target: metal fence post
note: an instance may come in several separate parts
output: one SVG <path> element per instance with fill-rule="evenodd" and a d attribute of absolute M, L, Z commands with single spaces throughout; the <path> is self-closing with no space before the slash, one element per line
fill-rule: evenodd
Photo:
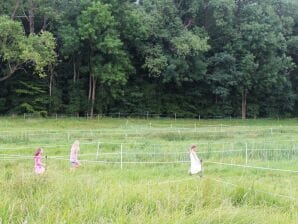
<path fill-rule="evenodd" d="M 99 154 L 100 142 L 98 142 L 97 147 L 96 160 L 98 160 Z"/>
<path fill-rule="evenodd" d="M 246 166 L 248 163 L 248 146 L 246 142 L 245 144 L 246 148 L 245 147 L 245 152 Z"/>
<path fill-rule="evenodd" d="M 121 164 L 121 169 L 123 169 L 123 146 L 121 143 L 121 152 L 120 156 Z"/>

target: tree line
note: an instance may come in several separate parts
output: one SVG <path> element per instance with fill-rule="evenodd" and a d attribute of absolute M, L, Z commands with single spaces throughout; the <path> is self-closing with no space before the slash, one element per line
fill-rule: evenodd
<path fill-rule="evenodd" d="M 23 113 L 39 113 L 48 114 L 59 113 L 78 114 L 111 113 L 120 111 L 124 113 L 156 113 L 166 115 L 177 113 L 181 116 L 206 116 L 259 117 L 298 116 L 298 2 L 294 0 L 100 0 L 8 0 L 0 3 L 0 114 Z"/>

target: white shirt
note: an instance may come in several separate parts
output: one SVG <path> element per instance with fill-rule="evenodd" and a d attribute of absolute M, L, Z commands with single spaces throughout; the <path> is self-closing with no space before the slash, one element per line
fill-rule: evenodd
<path fill-rule="evenodd" d="M 190 153 L 190 159 L 191 165 L 189 171 L 190 174 L 196 174 L 203 170 L 202 169 L 201 162 L 196 153 L 196 152 L 191 150 Z"/>

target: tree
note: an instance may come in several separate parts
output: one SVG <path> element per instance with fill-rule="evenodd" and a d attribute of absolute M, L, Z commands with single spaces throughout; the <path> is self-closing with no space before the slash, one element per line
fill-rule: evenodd
<path fill-rule="evenodd" d="M 144 62 L 143 68 L 148 71 L 149 75 L 157 77 L 161 76 L 165 82 L 180 82 L 186 80 L 192 81 L 194 77 L 187 71 L 191 65 L 189 63 L 189 59 L 205 52 L 209 49 L 209 45 L 207 43 L 208 38 L 202 30 L 198 29 L 189 30 L 190 26 L 185 25 L 183 19 L 179 16 L 179 12 L 174 2 L 169 0 L 170 1 L 157 1 L 153 3 L 149 1 L 144 1 L 143 6 L 146 11 L 150 16 L 151 24 L 150 34 L 139 52 L 143 52 Z"/>
<path fill-rule="evenodd" d="M 78 19 L 79 34 L 87 47 L 89 56 L 88 64 L 89 70 L 89 95 L 88 99 L 91 100 L 91 107 L 90 112 L 92 117 L 93 115 L 98 81 L 102 85 L 124 84 L 126 82 L 128 73 L 130 69 L 130 63 L 127 55 L 123 48 L 123 44 L 116 29 L 116 23 L 115 19 L 111 13 L 111 6 L 108 4 L 103 4 L 99 2 L 95 2 L 85 10 L 81 14 Z"/>
<path fill-rule="evenodd" d="M 56 54 L 54 50 L 55 46 L 55 41 L 53 35 L 50 33 L 45 31 L 38 35 L 32 34 L 27 37 L 24 33 L 24 31 L 20 23 L 12 20 L 5 16 L 1 16 L 0 19 L 0 51 L 1 69 L 1 73 L 0 82 L 5 80 L 12 76 L 17 70 L 21 69 L 25 69 L 28 64 L 32 65 L 34 67 L 34 71 L 41 76 L 45 76 L 44 68 L 54 62 L 56 58 Z"/>
<path fill-rule="evenodd" d="M 298 103 L 298 72 L 297 42 L 298 30 L 298 5 L 296 0 L 163 0 L 83 0 L 57 0 L 53 1 L 33 0 L 7 0 L 0 3 L 1 18 L 0 51 L 0 96 L 0 113 L 46 110 L 50 113 L 75 113 L 84 114 L 88 112 L 143 112 L 161 113 L 166 116 L 176 112 L 186 116 L 239 116 L 243 117 L 286 116 L 297 113 Z M 57 49 L 57 59 L 53 48 Z M 57 37 L 57 46 L 53 37 Z M 47 74 L 47 79 L 40 78 Z"/>
<path fill-rule="evenodd" d="M 263 112 L 262 117 L 271 112 L 265 109 L 272 107 L 273 102 L 266 99 L 277 90 L 284 91 L 284 88 L 273 88 L 278 80 L 286 80 L 278 84 L 288 86 L 288 74 L 292 67 L 290 58 L 286 56 L 286 41 L 285 36 L 288 31 L 283 28 L 292 27 L 287 21 L 278 16 L 278 15 L 272 6 L 257 0 L 248 1 L 240 0 L 235 2 L 230 2 L 224 5 L 220 2 L 212 1 L 212 5 L 208 9 L 212 11 L 213 19 L 208 22 L 212 22 L 212 26 L 207 27 L 212 40 L 212 51 L 214 55 L 210 57 L 210 62 L 208 71 L 210 83 L 214 94 L 224 101 L 229 100 L 231 105 L 240 105 L 236 102 L 240 97 L 241 101 L 240 108 L 242 118 L 246 119 L 249 103 L 253 106 L 265 100 L 268 104 L 264 104 L 262 109 L 255 107 L 255 111 L 249 109 L 251 115 L 256 116 Z M 279 104 L 287 104 L 290 109 L 292 102 L 288 101 L 279 101 Z M 287 93 L 288 97 L 292 97 L 291 87 Z M 273 113 L 280 113 L 276 111 Z"/>

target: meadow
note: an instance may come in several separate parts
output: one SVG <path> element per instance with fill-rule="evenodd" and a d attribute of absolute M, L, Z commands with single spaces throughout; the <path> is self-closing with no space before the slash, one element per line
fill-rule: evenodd
<path fill-rule="evenodd" d="M 0 125 L 0 223 L 170 223 L 298 223 L 298 119 L 278 120 L 269 119 L 255 120 L 229 120 L 162 119 L 104 118 L 87 119 L 79 118 L 63 118 L 53 119 L 33 118 L 25 119 L 21 118 L 1 117 Z M 204 160 L 204 177 L 188 176 L 189 161 L 188 150 L 191 144 L 198 145 L 198 155 Z M 83 165 L 74 172 L 70 170 L 69 153 L 71 145 L 76 138 L 81 141 L 79 158 Z M 33 171 L 34 165 L 33 154 L 37 147 L 44 147 L 44 156 L 43 161 L 46 165 L 46 174 L 37 176 Z"/>

